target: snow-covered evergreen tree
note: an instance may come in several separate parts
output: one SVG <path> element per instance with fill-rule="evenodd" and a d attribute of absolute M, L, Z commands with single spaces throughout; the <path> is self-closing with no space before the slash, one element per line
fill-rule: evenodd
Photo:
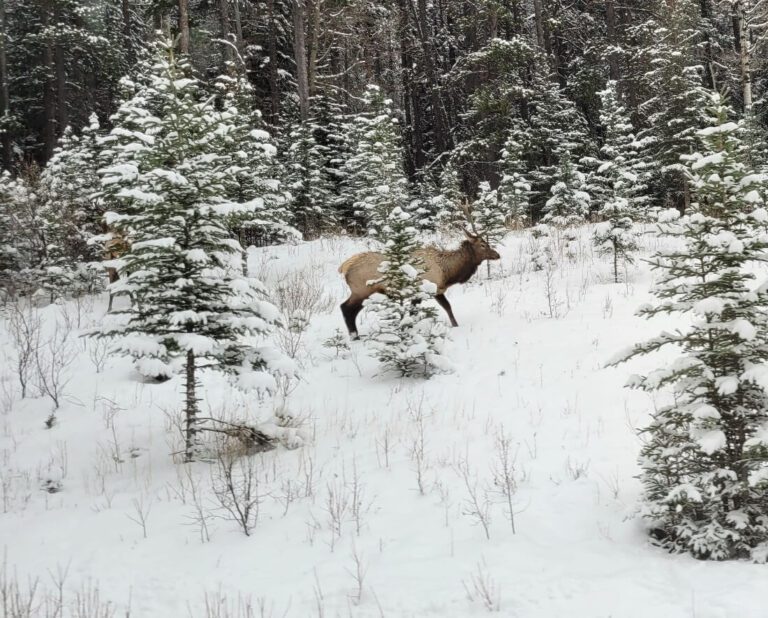
<path fill-rule="evenodd" d="M 345 106 L 327 94 L 319 93 L 312 96 L 310 102 L 311 118 L 315 128 L 314 136 L 321 158 L 322 172 L 325 183 L 329 190 L 328 217 L 329 224 L 346 228 L 354 225 L 355 220 L 352 205 L 343 189 L 346 176 L 345 163 L 351 155 L 352 137 L 347 130 L 349 123 L 349 112 Z"/>
<path fill-rule="evenodd" d="M 602 104 L 600 119 L 605 132 L 604 144 L 600 151 L 600 161 L 593 180 L 595 187 L 591 195 L 594 203 L 595 193 L 599 193 L 600 204 L 598 214 L 602 221 L 594 228 L 593 241 L 599 252 L 612 257 L 614 281 L 618 282 L 620 261 L 632 263 L 632 254 L 637 248 L 637 233 L 634 229 L 634 220 L 644 220 L 647 201 L 644 170 L 638 156 L 638 148 L 629 118 L 617 95 L 615 82 L 609 81 L 605 90 L 600 93 Z"/>
<path fill-rule="evenodd" d="M 396 371 L 403 376 L 426 376 L 449 369 L 449 364 L 443 354 L 447 329 L 444 323 L 438 319 L 436 309 L 428 302 L 436 290 L 434 284 L 423 279 L 424 263 L 415 253 L 420 246 L 413 216 L 400 206 L 395 206 L 380 227 L 381 237 L 385 241 L 384 260 L 380 268 L 381 276 L 388 295 L 375 294 L 365 304 L 376 313 L 377 323 L 367 336 L 366 341 L 384 367 Z"/>
<path fill-rule="evenodd" d="M 243 246 L 248 242 L 274 242 L 297 236 L 298 232 L 287 223 L 291 220 L 288 204 L 291 197 L 281 182 L 281 177 L 285 175 L 277 155 L 277 149 L 259 110 L 255 106 L 253 88 L 245 75 L 233 66 L 228 72 L 218 77 L 215 84 L 229 131 L 215 135 L 217 152 L 231 159 L 225 197 L 233 206 L 228 225 L 233 235 Z"/>
<path fill-rule="evenodd" d="M 649 200 L 647 186 L 649 171 L 641 156 L 641 145 L 637 142 L 629 116 L 626 109 L 619 99 L 616 82 L 610 80 L 604 90 L 599 93 L 602 103 L 600 114 L 600 122 L 604 131 L 604 142 L 601 148 L 596 173 L 596 184 L 600 186 L 599 197 L 595 195 L 597 191 L 590 192 L 593 208 L 598 212 L 606 203 L 615 201 L 619 197 L 627 199 L 629 209 L 637 214 L 630 214 L 634 220 L 643 220 Z"/>
<path fill-rule="evenodd" d="M 141 372 L 155 376 L 172 375 L 183 364 L 186 377 L 186 460 L 194 459 L 198 448 L 197 363 L 229 373 L 239 387 L 269 392 L 275 388 L 274 372 L 291 371 L 290 363 L 273 349 L 254 346 L 254 337 L 262 337 L 279 323 L 279 311 L 266 300 L 264 287 L 257 280 L 241 275 L 241 246 L 229 236 L 226 224 L 232 206 L 224 197 L 230 177 L 230 159 L 218 151 L 210 136 L 232 131 L 228 115 L 217 110 L 211 98 L 201 96 L 201 85 L 190 73 L 184 59 L 176 57 L 171 43 L 160 46 L 144 85 L 122 104 L 105 149 L 113 163 L 100 170 L 108 196 L 116 208 L 105 219 L 131 242 L 130 252 L 116 263 L 122 279 L 112 286 L 131 295 L 131 306 L 121 311 L 122 321 L 105 325 L 96 334 L 117 338 L 117 350 L 134 357 Z"/>
<path fill-rule="evenodd" d="M 370 85 L 366 91 L 366 112 L 355 117 L 354 135 L 356 140 L 351 158 L 346 162 L 346 191 L 351 197 L 357 216 L 363 221 L 368 232 L 375 236 L 381 234 L 381 225 L 389 219 L 389 214 L 396 205 L 408 204 L 408 188 L 403 166 L 403 158 L 399 134 L 399 125 L 393 113 L 391 100 L 386 99 L 378 86 Z"/>
<path fill-rule="evenodd" d="M 526 165 L 524 158 L 525 147 L 520 138 L 520 131 L 512 131 L 503 148 L 501 164 L 502 176 L 498 189 L 499 200 L 504 206 L 509 222 L 519 225 L 522 225 L 530 221 L 530 206 L 531 184 L 528 178 Z"/>
<path fill-rule="evenodd" d="M 703 127 L 707 102 L 707 92 L 703 86 L 700 66 L 697 60 L 694 46 L 698 44 L 699 34 L 696 22 L 700 10 L 697 3 L 687 0 L 680 0 L 671 4 L 663 4 L 664 23 L 653 22 L 648 47 L 642 50 L 641 55 L 646 58 L 650 70 L 641 78 L 650 96 L 640 107 L 640 112 L 645 118 L 646 129 L 639 134 L 648 149 L 644 160 L 655 167 L 657 188 L 671 206 L 685 207 L 690 200 L 686 171 L 679 157 L 695 152 L 698 147 L 695 132 Z"/>
<path fill-rule="evenodd" d="M 768 305 L 768 286 L 756 283 L 750 266 L 765 261 L 768 239 L 764 232 L 768 217 L 761 192 L 764 178 L 748 168 L 738 124 L 726 120 L 726 110 L 718 99 L 710 126 L 698 132 L 705 151 L 687 157 L 687 167 L 694 196 L 691 212 L 680 219 L 678 210 L 665 211 L 660 228 L 671 242 L 650 261 L 659 276 L 654 290 L 659 302 L 640 309 L 641 316 L 676 313 L 692 316 L 690 328 L 665 333 L 618 356 L 616 363 L 670 346 L 683 354 L 647 376 L 631 378 L 630 385 L 651 392 L 671 387 L 675 400 L 654 412 L 641 455 L 642 479 L 645 489 L 643 515 L 648 519 L 654 538 L 668 550 L 688 552 L 700 558 L 719 559 L 749 557 L 762 562 L 768 558 Z"/>
<path fill-rule="evenodd" d="M 577 167 L 568 154 L 564 153 L 561 159 L 555 181 L 550 190 L 551 196 L 545 204 L 543 222 L 560 227 L 568 227 L 585 222 L 589 214 L 590 196 L 582 189 L 585 182 L 585 176 Z"/>
<path fill-rule="evenodd" d="M 471 206 L 471 221 L 474 225 L 474 232 L 486 240 L 489 244 L 494 245 L 501 241 L 508 231 L 507 227 L 508 213 L 506 206 L 499 198 L 497 190 L 491 188 L 489 182 L 481 182 L 478 192 L 478 196 Z"/>
<path fill-rule="evenodd" d="M 430 217 L 438 227 L 452 224 L 464 218 L 461 206 L 466 198 L 461 188 L 459 172 L 453 159 L 449 159 L 441 170 L 436 182 L 425 180 L 418 183 L 424 196 L 423 201 L 428 205 Z M 426 173 L 425 177 L 429 178 Z"/>
<path fill-rule="evenodd" d="M 623 197 L 617 196 L 605 203 L 599 213 L 602 221 L 595 226 L 593 237 L 593 241 L 599 253 L 604 255 L 608 255 L 612 258 L 614 281 L 619 282 L 619 267 L 621 262 L 633 264 L 633 254 L 638 248 L 637 242 L 638 232 L 634 229 L 633 214 L 627 199 Z"/>
<path fill-rule="evenodd" d="M 586 120 L 573 101 L 568 98 L 560 88 L 556 80 L 546 73 L 539 70 L 533 75 L 532 112 L 528 126 L 518 123 L 514 138 L 530 152 L 535 153 L 536 167 L 528 174 L 533 188 L 533 197 L 538 199 L 539 203 L 547 201 L 555 178 L 563 173 L 563 165 L 570 168 L 593 151 Z"/>
<path fill-rule="evenodd" d="M 302 233 L 305 237 L 311 238 L 322 232 L 331 229 L 335 223 L 334 205 L 337 198 L 334 192 L 334 188 L 327 173 L 327 163 L 324 150 L 315 138 L 316 126 L 310 120 L 298 124 L 289 135 L 289 145 L 287 151 L 287 185 L 292 197 L 290 209 L 292 222 Z"/>
<path fill-rule="evenodd" d="M 19 292 L 31 294 L 41 287 L 41 266 L 45 261 L 46 247 L 41 212 L 41 201 L 36 189 L 39 183 L 36 166 L 31 166 L 24 170 L 24 174 L 13 178 L 8 172 L 0 173 L 0 246 L 0 285 L 6 288 L 12 296 Z"/>
<path fill-rule="evenodd" d="M 90 292 L 102 285 L 104 275 L 101 263 L 101 246 L 93 240 L 103 233 L 103 212 L 97 198 L 100 187 L 99 177 L 96 171 L 98 166 L 98 144 L 100 125 L 94 113 L 80 135 L 67 128 L 52 158 L 41 174 L 39 191 L 42 202 L 41 215 L 46 246 L 41 282 L 53 297 L 62 294 Z"/>
<path fill-rule="evenodd" d="M 751 168 L 757 171 L 764 172 L 768 172 L 768 129 L 765 124 L 765 101 L 760 101 L 746 112 L 742 123 L 743 129 L 743 139 L 747 154 L 748 161 Z"/>
<path fill-rule="evenodd" d="M 0 287 L 8 289 L 12 288 L 12 283 L 15 273 L 21 269 L 21 255 L 16 243 L 14 211 L 16 196 L 16 184 L 8 172 L 2 172 L 0 176 Z"/>

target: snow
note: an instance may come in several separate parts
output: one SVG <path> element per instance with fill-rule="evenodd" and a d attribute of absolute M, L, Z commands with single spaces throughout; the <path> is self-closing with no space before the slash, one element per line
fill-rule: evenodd
<path fill-rule="evenodd" d="M 720 430 L 712 430 L 704 433 L 697 438 L 696 441 L 704 452 L 708 454 L 712 454 L 719 450 L 722 450 L 727 445 L 727 439 L 724 432 Z"/>
<path fill-rule="evenodd" d="M 216 511 L 209 483 L 216 465 L 175 463 L 171 454 L 181 449 L 175 425 L 182 402 L 183 375 L 160 384 L 142 380 L 126 357 L 110 356 L 103 371 L 97 374 L 90 357 L 97 340 L 79 339 L 70 382 L 53 428 L 43 428 L 52 404 L 41 396 L 0 405 L 0 501 L 0 534 L 9 570 L 50 588 L 50 574 L 69 566 L 65 592 L 71 596 L 90 580 L 121 615 L 157 618 L 205 615 L 206 598 L 261 601 L 277 616 L 316 616 L 319 597 L 326 616 L 459 618 L 488 615 L 481 603 L 469 601 L 465 589 L 479 569 L 498 585 L 502 616 L 592 618 L 596 616 L 687 618 L 762 618 L 765 614 L 765 566 L 741 562 L 705 562 L 659 550 L 650 543 L 637 514 L 639 438 L 634 430 L 647 424 L 653 409 L 672 400 L 622 388 L 630 373 L 648 374 L 660 359 L 639 358 L 626 365 L 606 368 L 607 360 L 628 353 L 635 343 L 686 325 L 679 313 L 645 320 L 634 315 L 637 307 L 650 300 L 648 264 L 639 258 L 626 283 L 612 284 L 611 265 L 593 254 L 590 226 L 579 230 L 577 259 L 557 261 L 553 276 L 559 311 L 550 318 L 544 273 L 531 270 L 529 233 L 510 233 L 488 280 L 483 266 L 469 283 L 447 291 L 458 323 L 446 348 L 454 372 L 424 381 L 386 377 L 359 341 L 338 354 L 322 344 L 344 325 L 337 307 L 347 293 L 336 267 L 347 257 L 369 247 L 364 239 L 335 238 L 249 251 L 251 268 L 271 290 L 291 272 L 318 273 L 328 307 L 313 314 L 295 364 L 281 367 L 289 374 L 299 366 L 300 378 L 287 386 L 259 371 L 242 370 L 231 381 L 257 391 L 245 395 L 217 372 L 201 372 L 201 415 L 250 420 L 288 445 L 253 457 L 259 470 L 260 516 L 250 538 Z M 498 436 L 509 436 L 516 469 L 515 535 L 496 492 L 490 494 L 490 541 L 468 512 L 468 490 L 456 469 L 464 460 L 470 465 L 470 482 L 495 491 L 492 470 L 498 466 Z M 210 541 L 202 543 L 189 483 L 193 482 L 209 512 Z M 334 539 L 328 511 L 332 494 L 349 500 L 340 538 Z M 75 301 L 39 309 L 48 331 L 62 311 L 76 312 Z M 361 602 L 355 605 L 354 552 L 366 569 Z M 103 320 L 106 294 L 83 316 L 83 329 Z M 6 362 L 0 364 L 0 392 L 15 392 L 15 376 Z M 149 353 L 161 352 L 157 340 L 135 337 L 130 344 Z M 713 432 L 698 437 L 703 449 L 719 449 L 723 437 Z M 359 489 L 360 534 L 351 507 L 354 482 Z M 5 320 L 0 322 L 1 351 L 12 354 Z M 424 496 L 417 481 L 418 445 L 422 444 Z M 365 309 L 357 320 L 362 334 L 370 328 L 373 316 Z M 136 519 L 141 504 L 148 512 L 146 539 Z M 203 350 L 210 342 L 192 336 L 182 344 Z M 751 377 L 768 385 L 768 370 L 755 366 Z M 275 421 L 277 412 L 293 415 L 296 426 Z M 705 424 L 712 411 L 698 408 L 695 415 Z M 41 488 L 50 481 L 62 485 L 54 494 Z M 695 498 L 696 488 L 681 488 Z"/>
<path fill-rule="evenodd" d="M 172 237 L 165 237 L 151 240 L 136 242 L 132 244 L 132 250 L 138 250 L 148 248 L 166 249 L 175 247 L 176 239 Z"/>
<path fill-rule="evenodd" d="M 155 193 L 140 190 L 140 189 L 124 188 L 117 192 L 117 197 L 132 199 L 141 202 L 147 203 L 149 204 L 158 203 L 162 200 L 161 196 Z"/>
<path fill-rule="evenodd" d="M 739 130 L 739 125 L 733 122 L 727 122 L 718 125 L 704 128 L 697 132 L 700 137 L 706 137 L 721 134 L 729 134 Z"/>

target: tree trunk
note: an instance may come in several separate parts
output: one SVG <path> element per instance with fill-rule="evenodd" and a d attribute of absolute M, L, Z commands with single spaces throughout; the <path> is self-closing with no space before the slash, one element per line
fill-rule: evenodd
<path fill-rule="evenodd" d="M 616 50 L 617 45 L 616 34 L 616 16 L 614 0 L 606 0 L 606 25 L 608 41 L 611 51 L 608 56 L 609 72 L 609 76 L 611 80 L 618 81 L 620 77 L 619 62 Z"/>
<path fill-rule="evenodd" d="M 178 0 L 178 7 L 179 11 L 178 22 L 178 27 L 180 35 L 180 54 L 189 54 L 190 46 L 189 6 L 189 0 Z"/>
<path fill-rule="evenodd" d="M 45 80 L 43 88 L 44 125 L 43 129 L 44 159 L 48 160 L 52 156 L 56 143 L 56 121 L 55 74 L 56 68 L 55 63 L 53 42 L 50 38 L 45 41 L 43 52 L 43 63 L 45 74 Z M 47 31 L 51 25 L 52 8 L 51 4 L 52 0 L 45 0 L 42 7 L 43 12 L 42 19 L 43 29 Z"/>
<path fill-rule="evenodd" d="M 187 353 L 185 379 L 185 412 L 186 416 L 185 439 L 185 462 L 189 462 L 194 461 L 197 453 L 198 445 L 198 430 L 197 426 L 198 404 L 198 400 L 196 396 L 196 374 L 195 376 L 196 362 L 194 352 L 190 349 Z"/>
<path fill-rule="evenodd" d="M 300 113 L 302 122 L 307 120 L 309 115 L 309 89 L 307 71 L 307 63 L 305 33 L 305 25 L 304 4 L 303 0 L 293 0 L 294 52 L 294 57 L 296 68 L 297 94 L 298 93 Z"/>
<path fill-rule="evenodd" d="M 537 43 L 540 49 L 545 49 L 546 47 L 544 35 L 543 19 L 542 0 L 533 0 L 534 10 L 534 14 L 536 33 Z"/>
<path fill-rule="evenodd" d="M 308 86 L 309 96 L 315 95 L 316 86 L 316 69 L 318 53 L 320 25 L 320 0 L 307 0 L 307 5 L 309 18 L 308 31 L 309 35 L 308 60 Z"/>
<path fill-rule="evenodd" d="M 0 124 L 0 141 L 2 150 L 1 154 L 2 160 L 2 167 L 6 170 L 10 168 L 12 162 L 11 137 L 9 129 L 7 125 L 10 115 L 9 87 L 8 82 L 6 50 L 6 15 L 5 4 L 6 0 L 0 0 Z"/>
<path fill-rule="evenodd" d="M 268 0 L 268 9 L 270 24 L 269 45 L 269 83 L 271 103 L 271 124 L 276 125 L 279 119 L 280 105 L 280 99 L 278 87 L 277 45 L 276 39 L 277 33 L 275 14 L 275 0 Z"/>
<path fill-rule="evenodd" d="M 705 84 L 707 88 L 714 91 L 717 90 L 717 82 L 715 70 L 715 56 L 712 44 L 712 38 L 710 34 L 710 28 L 702 28 L 702 33 L 704 41 L 704 61 L 706 66 L 705 77 Z M 710 4 L 710 0 L 699 0 L 700 13 L 702 21 L 711 23 L 712 13 Z"/>
<path fill-rule="evenodd" d="M 435 149 L 439 155 L 452 147 L 452 141 L 448 126 L 447 114 L 442 100 L 440 78 L 436 66 L 436 60 L 439 54 L 438 50 L 434 46 L 433 37 L 431 33 L 426 0 L 418 0 L 418 11 L 416 18 L 418 25 L 417 31 L 419 35 L 427 78 L 429 82 L 428 86 L 434 126 Z"/>
<path fill-rule="evenodd" d="M 737 0 L 733 5 L 733 14 L 735 29 L 735 45 L 739 55 L 740 75 L 742 90 L 744 110 L 746 114 L 751 110 L 753 101 L 752 96 L 751 55 L 751 46 L 746 14 L 745 13 L 744 0 Z"/>
<path fill-rule="evenodd" d="M 230 23 L 228 5 L 228 0 L 218 0 L 219 9 L 220 31 L 220 38 L 227 43 L 222 43 L 223 48 L 222 53 L 224 63 L 230 63 L 234 61 L 234 50 L 232 47 L 230 37 Z"/>
<path fill-rule="evenodd" d="M 239 0 L 233 0 L 233 8 L 235 24 L 236 43 L 238 51 L 242 53 L 244 47 L 243 40 L 244 42 L 243 36 L 242 23 L 240 11 Z"/>
<path fill-rule="evenodd" d="M 65 63 L 64 49 L 61 43 L 57 40 L 54 47 L 55 73 L 57 116 L 57 137 L 61 135 L 64 130 L 69 124 L 67 86 L 67 77 Z M 59 15 L 58 10 L 54 8 L 54 14 L 58 30 Z M 54 7 L 59 3 L 54 1 Z"/>
<path fill-rule="evenodd" d="M 413 42 L 411 36 L 410 16 L 407 4 L 408 0 L 400 0 L 400 11 L 398 28 L 400 56 L 400 72 L 403 91 L 403 104 L 405 119 L 403 134 L 405 145 L 405 166 L 408 177 L 413 179 L 416 170 L 424 166 L 426 162 L 424 152 L 423 135 L 424 137 L 423 122 L 419 97 L 418 86 L 414 77 L 414 61 L 412 55 Z"/>
<path fill-rule="evenodd" d="M 123 35 L 123 43 L 126 56 L 126 60 L 131 66 L 136 62 L 135 54 L 133 46 L 132 27 L 130 0 L 121 0 Z"/>

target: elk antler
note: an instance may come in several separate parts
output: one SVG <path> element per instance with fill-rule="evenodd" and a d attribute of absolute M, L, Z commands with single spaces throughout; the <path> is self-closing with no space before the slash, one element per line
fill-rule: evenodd
<path fill-rule="evenodd" d="M 460 204 L 460 207 L 465 216 L 465 217 L 470 225 L 473 234 L 477 237 L 479 234 L 476 227 L 474 218 L 471 207 L 469 203 L 465 201 Z M 468 234 L 468 232 L 465 227 L 464 231 Z"/>

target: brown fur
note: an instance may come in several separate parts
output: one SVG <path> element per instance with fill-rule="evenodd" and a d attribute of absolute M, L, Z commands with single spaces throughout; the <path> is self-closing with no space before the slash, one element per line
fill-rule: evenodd
<path fill-rule="evenodd" d="M 444 295 L 445 291 L 453 285 L 467 282 L 472 277 L 481 263 L 486 260 L 496 260 L 501 257 L 483 239 L 465 232 L 468 238 L 456 250 L 442 250 L 436 247 L 426 247 L 415 252 L 415 256 L 423 261 L 425 271 L 422 277 L 437 286 L 436 299 L 445 310 L 453 326 L 457 326 L 450 305 Z M 378 269 L 385 256 L 378 252 L 365 252 L 350 257 L 339 267 L 339 271 L 345 278 L 351 292 L 349 298 L 340 306 L 350 334 L 356 336 L 355 319 L 361 308 L 363 301 L 375 293 L 386 293 L 385 287 L 380 283 L 369 284 L 381 278 Z"/>
<path fill-rule="evenodd" d="M 130 243 L 116 232 L 112 232 L 113 237 L 105 243 L 104 260 L 111 260 L 119 258 L 130 250 Z M 109 283 L 114 283 L 119 280 L 119 275 L 117 269 L 113 267 L 106 267 Z M 113 301 L 114 297 L 112 292 L 109 293 L 108 313 L 112 310 Z"/>

